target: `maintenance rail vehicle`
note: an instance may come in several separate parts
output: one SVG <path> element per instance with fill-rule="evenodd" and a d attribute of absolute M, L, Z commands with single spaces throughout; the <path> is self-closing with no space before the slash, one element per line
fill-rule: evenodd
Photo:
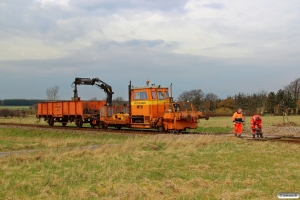
<path fill-rule="evenodd" d="M 209 119 L 208 115 L 203 115 L 202 112 L 195 110 L 191 102 L 181 102 L 173 101 L 173 96 L 169 96 L 169 88 L 153 84 L 150 85 L 149 79 L 146 83 L 146 86 L 140 87 L 133 87 L 130 80 L 128 87 L 128 99 L 130 100 L 122 105 L 113 105 L 112 96 L 114 93 L 112 87 L 98 78 L 76 78 L 73 83 L 74 91 L 74 97 L 69 101 L 51 101 L 38 103 L 36 118 L 43 118 L 52 127 L 56 121 L 64 126 L 70 123 L 74 122 L 80 129 L 84 123 L 89 123 L 92 128 L 97 127 L 101 129 L 105 129 L 109 127 L 114 127 L 118 129 L 124 128 L 141 129 L 153 129 L 162 132 L 170 132 L 174 131 L 179 132 L 189 129 L 196 129 L 201 118 Z M 106 100 L 84 101 L 78 96 L 77 85 L 93 85 L 104 90 L 107 96 Z M 172 83 L 170 89 L 172 95 Z"/>

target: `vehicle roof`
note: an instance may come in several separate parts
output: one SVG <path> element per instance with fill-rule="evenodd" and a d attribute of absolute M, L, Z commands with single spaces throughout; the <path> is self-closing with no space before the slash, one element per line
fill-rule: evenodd
<path fill-rule="evenodd" d="M 152 86 L 148 86 L 136 87 L 132 88 L 132 90 L 139 89 L 168 89 L 168 87 L 162 87 L 159 85 L 156 85 Z"/>

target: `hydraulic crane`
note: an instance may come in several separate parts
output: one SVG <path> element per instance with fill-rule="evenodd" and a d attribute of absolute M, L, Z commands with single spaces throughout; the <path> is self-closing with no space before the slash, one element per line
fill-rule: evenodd
<path fill-rule="evenodd" d="M 77 100 L 79 99 L 78 94 L 77 85 L 94 85 L 101 89 L 103 89 L 106 94 L 107 94 L 106 103 L 107 106 L 112 105 L 112 94 L 113 96 L 114 92 L 112 92 L 112 87 L 103 81 L 98 78 L 91 78 L 93 79 L 87 78 L 75 78 L 75 80 L 72 85 L 74 84 L 74 99 Z"/>

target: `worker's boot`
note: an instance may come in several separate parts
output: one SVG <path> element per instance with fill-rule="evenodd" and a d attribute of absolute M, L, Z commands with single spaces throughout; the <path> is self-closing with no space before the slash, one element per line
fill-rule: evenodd
<path fill-rule="evenodd" d="M 260 134 L 258 133 L 256 133 L 256 137 L 259 138 Z"/>
<path fill-rule="evenodd" d="M 235 132 L 234 134 L 235 138 L 237 135 Z"/>
<path fill-rule="evenodd" d="M 241 134 L 239 134 L 238 137 L 241 138 Z"/>
<path fill-rule="evenodd" d="M 260 134 L 260 138 L 263 138 L 263 134 L 261 132 Z"/>
<path fill-rule="evenodd" d="M 253 138 L 255 138 L 255 134 L 252 134 Z"/>

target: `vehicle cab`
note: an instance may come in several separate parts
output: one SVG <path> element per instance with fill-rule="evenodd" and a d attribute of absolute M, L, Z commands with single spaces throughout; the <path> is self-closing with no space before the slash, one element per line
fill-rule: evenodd
<path fill-rule="evenodd" d="M 162 121 L 164 113 L 169 109 L 170 101 L 169 93 L 167 87 L 162 87 L 159 85 L 151 84 L 150 86 L 150 81 L 147 81 L 147 85 L 143 87 L 135 87 L 131 88 L 130 92 L 131 104 L 131 127 L 148 128 L 155 128 L 160 125 L 162 125 Z"/>

